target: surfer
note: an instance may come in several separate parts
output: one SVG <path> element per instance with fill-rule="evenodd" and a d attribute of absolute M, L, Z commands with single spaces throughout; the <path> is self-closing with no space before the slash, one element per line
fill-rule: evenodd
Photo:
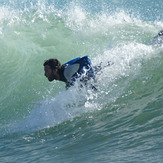
<path fill-rule="evenodd" d="M 151 43 L 153 44 L 151 45 L 158 46 L 162 46 L 163 44 L 163 30 L 161 30 L 158 34 L 158 35 L 153 38 Z"/>
<path fill-rule="evenodd" d="M 44 65 L 45 76 L 50 82 L 54 80 L 65 82 L 66 86 L 66 90 L 67 89 L 71 86 L 73 86 L 76 80 L 79 79 L 81 83 L 81 87 L 84 83 L 84 85 L 87 85 L 87 81 L 91 79 L 95 80 L 95 77 L 94 70 L 92 67 L 90 58 L 87 56 L 81 58 L 80 57 L 72 60 L 62 65 L 58 59 L 49 59 L 44 62 L 43 67 Z M 96 89 L 92 84 L 91 86 L 92 88 L 96 90 Z"/>

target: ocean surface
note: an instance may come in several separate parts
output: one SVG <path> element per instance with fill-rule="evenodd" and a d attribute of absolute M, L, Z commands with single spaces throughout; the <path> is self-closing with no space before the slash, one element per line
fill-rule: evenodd
<path fill-rule="evenodd" d="M 163 45 L 158 43 L 153 43 L 153 39 L 163 27 L 163 7 L 162 0 L 139 0 L 135 1 L 127 0 L 35 0 L 0 0 L 0 162 L 5 163 L 35 163 L 39 162 L 58 163 L 155 163 L 163 163 Z M 49 82 L 44 75 L 44 69 L 43 65 L 44 61 L 50 58 L 57 58 L 63 63 L 67 62 L 75 58 L 84 56 L 88 55 L 91 59 L 93 66 L 101 64 L 102 69 L 96 76 L 96 80 L 97 92 L 88 88 L 79 89 L 78 82 L 66 92 L 65 83 L 56 81 Z M 113 63 L 109 66 L 106 66 L 108 62 Z"/>

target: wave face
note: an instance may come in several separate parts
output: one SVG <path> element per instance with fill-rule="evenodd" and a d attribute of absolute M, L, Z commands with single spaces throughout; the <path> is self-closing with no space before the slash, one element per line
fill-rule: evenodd
<path fill-rule="evenodd" d="M 91 1 L 72 0 L 74 1 L 66 0 L 61 1 L 57 0 L 43 0 L 35 1 L 29 0 L 17 1 L 1 0 L 0 5 L 0 88 L 0 156 L 2 162 L 66 162 L 163 162 L 162 150 L 163 142 L 162 138 L 163 132 L 163 77 L 162 73 L 163 67 L 163 44 L 151 44 L 153 39 L 163 27 L 162 0 L 140 0 L 139 2 L 118 0 Z M 46 59 L 53 58 L 57 58 L 63 63 L 75 58 L 87 55 L 91 58 L 93 67 L 102 63 L 102 70 L 96 75 L 98 91 L 92 91 L 87 88 L 79 89 L 78 84 L 66 91 L 64 83 L 60 82 L 48 82 L 44 75 L 43 64 Z M 105 67 L 109 61 L 114 64 L 108 67 Z"/>

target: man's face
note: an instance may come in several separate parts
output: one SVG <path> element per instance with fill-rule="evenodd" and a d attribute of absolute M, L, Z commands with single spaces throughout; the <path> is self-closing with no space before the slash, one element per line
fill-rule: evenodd
<path fill-rule="evenodd" d="M 58 69 L 56 69 L 52 70 L 49 65 L 45 65 L 44 68 L 45 74 L 44 74 L 48 79 L 50 81 L 56 80 L 60 80 L 60 77 L 58 73 Z"/>

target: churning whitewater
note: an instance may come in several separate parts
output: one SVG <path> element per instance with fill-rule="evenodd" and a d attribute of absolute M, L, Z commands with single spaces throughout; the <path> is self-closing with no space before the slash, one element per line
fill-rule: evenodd
<path fill-rule="evenodd" d="M 163 162 L 163 82 L 163 51 L 162 36 L 158 37 L 158 33 L 163 29 L 162 0 L 153 1 L 141 0 L 137 2 L 118 0 L 91 1 L 69 0 L 60 1 L 58 0 L 40 0 L 36 1 L 28 0 L 5 1 L 1 0 L 0 5 L 0 101 L 0 158 L 2 162 L 55 162 L 59 163 L 94 162 L 155 162 L 159 163 Z M 86 56 L 90 56 L 93 66 L 101 65 L 102 69 L 96 75 L 96 83 L 97 91 L 87 87 L 79 88 L 80 83 L 77 81 L 74 86 L 66 90 L 64 83 L 56 81 L 50 82 L 45 78 L 43 65 L 44 61 L 50 58 L 56 58 L 60 60 L 62 64 L 78 57 Z M 110 62 L 110 66 L 105 66 Z"/>

